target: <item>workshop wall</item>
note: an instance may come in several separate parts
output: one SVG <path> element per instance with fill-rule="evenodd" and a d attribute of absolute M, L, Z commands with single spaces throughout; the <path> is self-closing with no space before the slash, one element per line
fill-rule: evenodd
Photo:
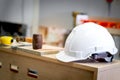
<path fill-rule="evenodd" d="M 49 26 L 64 27 L 68 29 L 74 28 L 73 27 L 73 20 L 72 13 L 73 11 L 84 12 L 88 14 L 90 16 L 95 16 L 110 17 L 120 18 L 120 9 L 119 11 L 120 6 L 119 3 L 120 5 L 120 0 L 113 0 L 112 4 L 111 5 L 111 9 L 110 16 L 108 16 L 108 2 L 107 4 L 106 0 L 40 0 L 40 24 L 43 25 Z"/>

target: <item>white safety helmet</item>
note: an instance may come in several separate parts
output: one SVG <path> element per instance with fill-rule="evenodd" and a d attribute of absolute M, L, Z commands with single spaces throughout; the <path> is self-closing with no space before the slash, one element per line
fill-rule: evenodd
<path fill-rule="evenodd" d="M 65 44 L 64 51 L 60 51 L 60 52 L 56 54 L 56 58 L 61 61 L 64 62 L 70 62 L 80 60 L 84 60 L 91 56 L 94 53 L 98 53 L 105 52 L 105 51 L 110 53 L 112 55 L 116 54 L 118 50 L 117 49 L 115 45 L 115 43 L 111 35 L 107 30 L 107 29 L 102 26 L 95 23 L 89 22 L 87 23 L 86 23 L 76 26 L 69 35 L 66 40 Z"/>

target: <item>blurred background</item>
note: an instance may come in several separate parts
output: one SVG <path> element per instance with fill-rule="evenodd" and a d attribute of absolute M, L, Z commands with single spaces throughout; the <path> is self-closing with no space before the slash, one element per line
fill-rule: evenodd
<path fill-rule="evenodd" d="M 67 35 L 68 35 L 72 28 L 73 29 L 75 27 L 73 18 L 72 13 L 74 11 L 80 12 L 87 13 L 88 16 L 109 17 L 107 18 L 120 18 L 120 0 L 113 0 L 111 4 L 108 3 L 107 0 L 0 0 L 0 35 L 15 35 L 31 37 L 35 33 L 41 33 L 43 36 L 45 42 L 48 43 L 58 46 L 63 46 Z M 119 35 L 113 35 L 113 37 L 116 43 L 117 48 L 120 50 L 120 39 Z M 116 57 L 120 56 L 119 55 L 118 53 Z"/>

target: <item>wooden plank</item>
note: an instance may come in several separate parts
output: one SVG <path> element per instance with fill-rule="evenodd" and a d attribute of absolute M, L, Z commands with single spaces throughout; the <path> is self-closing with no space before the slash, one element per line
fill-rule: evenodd
<path fill-rule="evenodd" d="M 112 35 L 116 35 L 120 36 L 120 29 L 108 28 L 107 29 Z"/>
<path fill-rule="evenodd" d="M 44 45 L 43 44 L 42 49 L 33 49 L 32 46 L 25 46 L 16 48 L 19 50 L 22 50 L 27 52 L 35 54 L 35 53 L 39 55 L 52 54 L 59 52 L 61 50 L 63 50 L 63 48 L 61 47 L 52 46 L 48 45 Z"/>

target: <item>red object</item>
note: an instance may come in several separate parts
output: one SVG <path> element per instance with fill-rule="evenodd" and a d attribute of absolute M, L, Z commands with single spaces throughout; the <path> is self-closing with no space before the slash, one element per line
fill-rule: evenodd
<path fill-rule="evenodd" d="M 95 20 L 81 20 L 82 23 L 91 22 L 97 23 L 97 21 Z"/>
<path fill-rule="evenodd" d="M 81 20 L 82 23 L 91 22 L 88 20 Z"/>
<path fill-rule="evenodd" d="M 99 20 L 98 24 L 104 27 L 108 28 L 108 22 L 100 21 Z"/>
<path fill-rule="evenodd" d="M 106 0 L 108 3 L 112 3 L 113 0 Z"/>
<path fill-rule="evenodd" d="M 117 26 L 118 25 L 114 22 L 108 22 L 108 28 L 116 28 Z"/>
<path fill-rule="evenodd" d="M 120 23 L 117 24 L 117 29 L 120 29 Z"/>

